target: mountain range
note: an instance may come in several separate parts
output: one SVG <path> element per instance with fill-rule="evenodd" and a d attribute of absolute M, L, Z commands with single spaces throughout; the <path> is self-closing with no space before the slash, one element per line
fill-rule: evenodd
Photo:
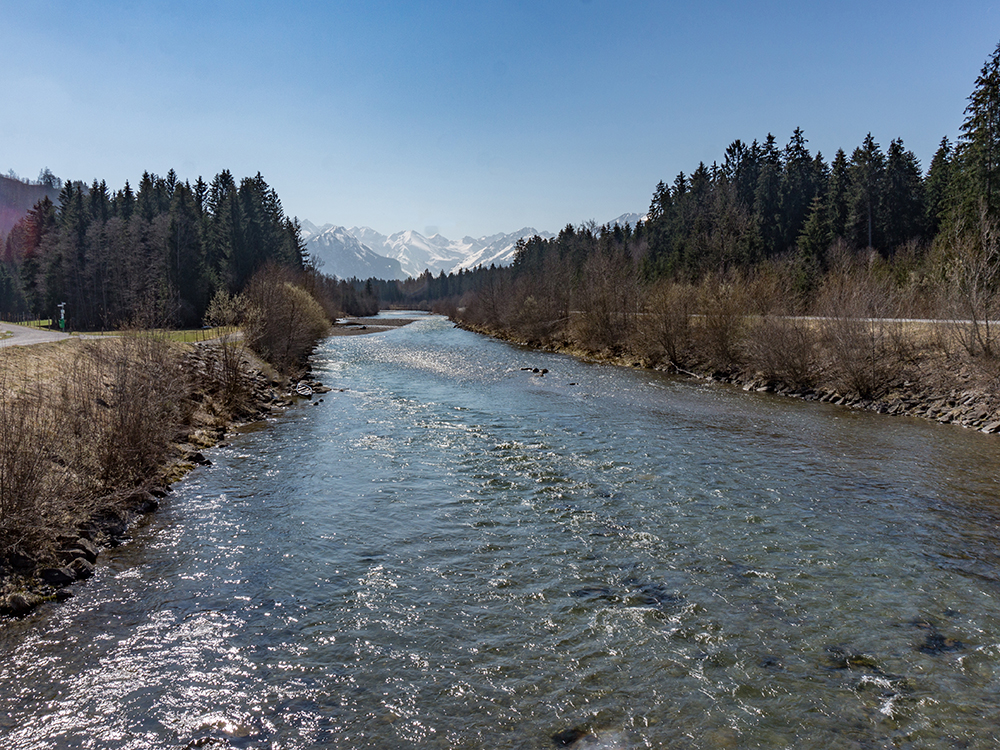
<path fill-rule="evenodd" d="M 467 236 L 460 240 L 451 240 L 438 234 L 427 237 L 411 229 L 386 236 L 369 227 L 345 227 L 329 224 L 318 226 L 307 220 L 301 220 L 302 235 L 309 253 L 318 262 L 321 272 L 341 278 L 363 278 L 401 279 L 418 276 L 426 270 L 435 275 L 473 269 L 481 265 L 509 265 L 513 260 L 518 240 L 535 236 L 551 239 L 555 234 L 528 227 L 509 233 L 502 233 L 476 238 Z M 634 213 L 623 215 L 608 223 L 612 225 L 628 223 L 634 225 L 642 216 Z"/>

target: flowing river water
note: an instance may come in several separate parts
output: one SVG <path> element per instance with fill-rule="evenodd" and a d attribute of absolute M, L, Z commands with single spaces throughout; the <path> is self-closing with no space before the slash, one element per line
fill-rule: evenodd
<path fill-rule="evenodd" d="M 913 420 L 854 412 L 513 347 L 454 328 L 442 318 L 429 316 L 389 333 L 329 339 L 315 355 L 314 372 L 335 390 L 209 452 L 213 464 L 190 475 L 124 546 L 106 552 L 94 578 L 75 586 L 74 598 L 0 625 L 0 748 L 823 748 L 983 748 L 997 746 L 1000 696 L 1000 443 L 997 438 Z M 548 368 L 543 377 L 522 367 Z"/>

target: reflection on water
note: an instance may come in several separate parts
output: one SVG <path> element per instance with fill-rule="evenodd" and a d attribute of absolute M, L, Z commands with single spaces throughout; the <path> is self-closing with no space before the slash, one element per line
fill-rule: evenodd
<path fill-rule="evenodd" d="M 402 330 L 330 340 L 316 358 L 318 375 L 337 391 L 215 451 L 126 546 L 109 552 L 94 578 L 76 587 L 77 597 L 0 627 L 0 745 L 12 748 L 114 747 L 435 748 L 873 748 L 988 747 L 995 744 L 1000 631 L 996 438 L 918 422 L 850 412 L 522 350 L 458 330 L 430 316 Z M 548 368 L 544 378 L 520 368 Z"/>

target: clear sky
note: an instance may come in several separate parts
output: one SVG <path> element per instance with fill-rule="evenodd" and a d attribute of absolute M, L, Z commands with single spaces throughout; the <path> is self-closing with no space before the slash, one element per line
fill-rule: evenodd
<path fill-rule="evenodd" d="M 115 190 L 147 171 L 162 175 L 173 167 L 183 181 L 230 169 L 237 178 L 260 172 L 281 197 L 286 213 L 320 224 L 366 225 L 387 234 L 408 228 L 458 239 L 533 226 L 542 231 L 646 210 L 656 183 L 720 158 L 730 141 L 764 139 L 770 131 L 783 146 L 797 125 L 829 161 L 838 147 L 850 153 L 869 131 L 884 148 L 898 136 L 926 167 L 943 135 L 955 140 L 979 69 L 1000 40 L 1000 9 L 993 2 L 785 2 L 601 0 L 277 2 L 0 0 L 0 169 L 34 179 L 45 166 L 64 179 L 104 179 Z"/>

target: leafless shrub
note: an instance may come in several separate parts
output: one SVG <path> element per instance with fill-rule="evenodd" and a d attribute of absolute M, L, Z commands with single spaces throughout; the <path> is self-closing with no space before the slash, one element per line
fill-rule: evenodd
<path fill-rule="evenodd" d="M 507 313 L 509 324 L 520 336 L 528 340 L 545 341 L 564 333 L 569 317 L 569 282 L 565 267 L 552 256 L 548 254 L 543 261 L 541 273 L 522 275 L 515 280 Z"/>
<path fill-rule="evenodd" d="M 205 314 L 206 323 L 213 326 L 222 327 L 224 332 L 220 337 L 218 348 L 212 350 L 210 375 L 220 394 L 223 408 L 231 412 L 239 411 L 249 405 L 252 394 L 245 372 L 247 349 L 243 334 L 234 328 L 246 317 L 247 303 L 243 295 L 231 295 L 220 289 L 213 297 Z"/>
<path fill-rule="evenodd" d="M 317 342 L 329 329 L 330 323 L 320 306 L 308 292 L 296 285 L 277 267 L 267 266 L 254 276 L 245 293 L 247 302 L 244 323 L 244 333 L 248 347 L 283 372 L 291 372 L 300 367 Z"/>
<path fill-rule="evenodd" d="M 510 302 L 512 295 L 512 290 L 506 269 L 491 269 L 484 272 L 482 283 L 474 293 L 463 298 L 461 305 L 465 311 L 462 318 L 474 324 L 500 328 L 504 328 L 508 325 Z"/>
<path fill-rule="evenodd" d="M 743 279 L 735 274 L 705 276 L 698 288 L 697 298 L 700 326 L 698 331 L 701 349 L 709 364 L 718 369 L 728 370 L 740 364 L 742 340 L 746 330 L 751 305 Z"/>
<path fill-rule="evenodd" d="M 516 296 L 520 303 L 515 305 L 509 317 L 513 330 L 520 336 L 529 340 L 540 339 L 548 332 L 549 328 L 543 306 L 535 295 L 529 293 Z"/>
<path fill-rule="evenodd" d="M 14 390 L 16 379 L 22 386 L 27 380 L 23 372 L 18 379 L 6 368 L 0 367 L 0 558 L 19 548 L 25 551 L 37 548 L 46 531 L 45 517 L 50 515 L 55 498 L 62 492 L 64 483 L 61 476 L 51 471 L 50 452 L 55 425 L 52 412 L 45 407 L 44 400 L 38 390 Z"/>
<path fill-rule="evenodd" d="M 95 489 L 100 492 L 119 487 L 134 487 L 152 478 L 167 452 L 170 441 L 183 417 L 182 403 L 187 391 L 185 374 L 167 342 L 148 333 L 133 332 L 85 347 L 74 362 L 72 376 L 64 381 L 59 409 L 66 427 L 61 451 L 78 475 L 97 483 Z"/>
<path fill-rule="evenodd" d="M 110 495 L 125 493 L 154 480 L 182 418 L 187 382 L 169 343 L 153 335 L 129 333 L 113 339 L 81 343 L 74 356 L 66 350 L 55 359 L 59 363 L 50 373 L 22 373 L 14 390 L 11 370 L 0 367 L 0 555 L 27 546 L 33 553 L 45 548 L 57 535 L 75 527 L 99 509 Z"/>
<path fill-rule="evenodd" d="M 992 358 L 998 354 L 997 328 L 999 323 L 995 319 L 1000 311 L 1000 229 L 983 207 L 973 228 L 958 222 L 948 240 L 945 277 L 948 289 L 948 310 L 949 328 L 954 338 L 970 356 Z"/>
<path fill-rule="evenodd" d="M 812 322 L 801 317 L 769 314 L 755 318 L 745 339 L 744 354 L 748 364 L 767 379 L 777 381 L 794 388 L 811 387 L 816 381 L 816 333 Z"/>
<path fill-rule="evenodd" d="M 863 398 L 873 398 L 879 395 L 901 371 L 906 340 L 901 323 L 896 317 L 898 313 L 891 284 L 887 281 L 876 278 L 863 266 L 830 271 L 818 296 L 816 309 L 821 329 L 824 348 L 829 358 L 837 384 Z"/>
<path fill-rule="evenodd" d="M 662 359 L 678 367 L 685 363 L 690 357 L 693 336 L 692 323 L 696 300 L 696 290 L 688 284 L 663 280 L 649 287 L 645 295 L 645 307 L 639 323 L 640 337 L 643 346 L 654 359 Z"/>
<path fill-rule="evenodd" d="M 746 364 L 750 369 L 768 380 L 796 388 L 812 386 L 816 378 L 816 329 L 814 321 L 800 315 L 795 276 L 786 262 L 763 266 L 747 281 L 745 294 L 751 315 L 746 319 L 746 328 L 741 349 Z"/>
<path fill-rule="evenodd" d="M 574 335 L 583 346 L 596 349 L 611 349 L 628 347 L 638 310 L 637 289 L 635 271 L 630 255 L 624 251 L 609 250 L 593 252 L 587 259 L 575 291 L 574 300 L 575 315 L 572 319 Z"/>

